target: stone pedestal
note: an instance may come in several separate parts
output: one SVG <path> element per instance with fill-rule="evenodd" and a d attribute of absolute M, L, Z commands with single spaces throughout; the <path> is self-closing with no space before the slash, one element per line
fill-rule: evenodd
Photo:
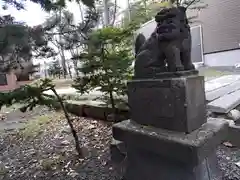
<path fill-rule="evenodd" d="M 173 78 L 149 79 L 139 80 L 135 80 L 128 82 L 128 98 L 129 104 L 131 111 L 131 119 L 136 122 L 140 124 L 153 126 L 181 132 L 190 132 L 200 127 L 204 123 L 206 122 L 206 112 L 204 84 L 204 77 L 194 75 L 196 76 L 192 76 Z"/>
<path fill-rule="evenodd" d="M 218 168 L 215 152 L 216 147 L 220 144 L 227 134 L 228 124 L 224 121 L 215 119 L 211 119 L 200 128 L 189 134 L 171 131 L 163 129 L 145 126 L 139 124 L 131 120 L 129 120 L 116 124 L 113 128 L 113 137 L 125 143 L 127 148 L 128 167 L 125 177 L 126 180 L 221 180 L 221 173 Z"/>
<path fill-rule="evenodd" d="M 118 123 L 113 126 L 113 137 L 117 140 L 124 142 L 126 146 L 128 164 L 125 176 L 125 180 L 221 180 L 222 176 L 218 168 L 215 151 L 217 146 L 223 141 L 227 134 L 228 124 L 224 121 L 213 119 L 207 121 L 205 104 L 204 81 L 203 77 L 195 75 L 190 76 L 186 76 L 170 78 L 146 79 L 142 80 L 134 80 L 128 83 L 128 93 L 129 103 L 131 111 L 132 119 Z"/>

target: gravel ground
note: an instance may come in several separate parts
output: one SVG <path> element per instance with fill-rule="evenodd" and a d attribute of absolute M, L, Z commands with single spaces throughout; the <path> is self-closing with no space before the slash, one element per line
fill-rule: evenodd
<path fill-rule="evenodd" d="M 109 149 L 109 145 L 111 138 L 111 128 L 112 124 L 108 124 L 90 119 L 72 117 L 74 121 L 75 126 L 79 133 L 79 138 L 80 138 L 85 158 L 81 159 L 78 158 L 74 148 L 74 142 L 69 129 L 62 115 L 54 113 L 49 116 L 50 120 L 46 125 L 42 125 L 39 132 L 32 137 L 26 136 L 26 131 L 13 132 L 2 133 L 0 139 L 0 179 L 9 180 L 31 180 L 36 179 L 41 180 L 73 180 L 77 179 L 96 180 L 120 180 L 122 171 L 120 166 L 115 166 L 110 160 Z"/>
<path fill-rule="evenodd" d="M 0 139 L 0 179 L 5 180 L 81 180 L 121 180 L 123 172 L 123 166 L 114 164 L 110 161 L 109 146 L 112 137 L 111 132 L 112 124 L 107 123 L 90 119 L 76 117 L 72 116 L 76 129 L 78 130 L 82 148 L 85 156 L 83 159 L 78 159 L 74 148 L 74 142 L 69 129 L 61 113 L 45 112 L 44 116 L 46 119 L 46 113 L 49 120 L 43 124 L 40 123 L 41 128 L 35 128 L 41 131 L 29 135 L 35 135 L 33 136 L 26 136 L 28 131 L 16 131 L 9 131 L 1 134 Z M 240 150 L 235 148 L 229 148 L 223 145 L 218 148 L 217 153 L 220 167 L 224 173 L 224 180 L 236 180 L 240 179 L 240 168 L 235 164 L 240 161 Z"/>
<path fill-rule="evenodd" d="M 219 162 L 219 165 L 221 169 L 223 172 L 224 176 L 223 180 L 239 180 L 240 178 L 240 166 L 237 166 L 236 163 L 240 162 L 240 150 L 237 148 L 229 148 L 222 145 L 218 149 L 217 154 Z"/>

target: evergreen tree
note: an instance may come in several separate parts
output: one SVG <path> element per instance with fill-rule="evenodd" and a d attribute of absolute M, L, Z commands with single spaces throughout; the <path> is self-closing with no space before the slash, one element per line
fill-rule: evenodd
<path fill-rule="evenodd" d="M 190 10 L 198 10 L 198 11 L 207 7 L 207 4 L 202 0 L 165 0 L 159 1 L 143 0 L 139 0 L 132 3 L 130 5 L 130 10 L 127 10 L 124 14 L 123 25 L 128 27 L 129 23 L 134 23 L 140 26 L 141 25 L 153 19 L 156 14 L 162 9 L 171 6 L 183 6 Z M 191 16 L 190 15 L 189 20 L 193 20 L 198 16 Z M 130 15 L 129 12 L 129 11 L 130 11 Z M 130 17 L 130 22 L 129 20 Z"/>
<path fill-rule="evenodd" d="M 48 70 L 48 74 L 55 77 L 58 76 L 59 78 L 59 80 L 63 71 L 63 69 L 60 64 L 58 60 L 55 60 L 55 61 L 51 63 Z"/>
<path fill-rule="evenodd" d="M 6 72 L 12 70 L 17 71 L 19 76 L 23 76 L 28 76 L 27 70 L 34 71 L 33 67 L 31 60 L 33 56 L 33 51 L 34 51 L 43 46 L 44 46 L 46 41 L 42 38 L 42 34 L 36 29 L 28 26 L 23 23 L 16 22 L 11 15 L 0 16 L 0 72 Z M 23 74 L 20 75 L 19 72 Z"/>
<path fill-rule="evenodd" d="M 100 88 L 99 90 L 104 94 L 104 98 L 110 103 L 112 109 L 115 114 L 117 113 L 116 106 L 118 98 L 116 96 L 126 95 L 126 82 L 130 77 L 132 72 L 131 66 L 133 61 L 132 50 L 131 42 L 133 29 L 131 28 L 126 29 L 110 27 L 105 27 L 107 28 L 100 29 L 93 32 L 90 36 L 84 53 L 81 54 L 79 58 L 81 58 L 82 64 L 80 71 L 84 77 L 76 79 L 73 87 L 77 89 L 82 93 L 84 93 L 96 88 Z"/>
<path fill-rule="evenodd" d="M 66 1 L 68 0 L 58 0 L 54 1 L 50 0 L 31 0 L 31 1 L 40 5 L 44 10 L 48 11 L 55 10 L 59 8 L 67 6 L 66 5 Z M 16 7 L 18 10 L 23 9 L 24 9 L 24 5 L 23 2 L 27 0 L 22 0 L 18 1 L 14 0 L 2 0 L 3 8 L 4 9 L 6 9 L 8 6 L 9 5 Z M 89 7 L 94 7 L 95 0 L 75 0 L 77 3 L 81 1 L 84 4 Z M 69 0 L 67 1 L 71 1 L 73 0 Z"/>
<path fill-rule="evenodd" d="M 22 86 L 22 87 L 10 92 L 6 93 L 0 93 L 0 108 L 5 105 L 9 106 L 15 103 L 20 103 L 25 105 L 20 110 L 24 112 L 28 110 L 32 110 L 36 105 L 43 105 L 51 107 L 61 107 L 65 115 L 65 117 L 71 129 L 71 131 L 75 141 L 75 146 L 79 156 L 81 157 L 83 156 L 78 136 L 71 119 L 65 107 L 63 99 L 59 96 L 52 82 L 48 79 L 44 79 L 34 84 Z M 24 38 L 29 46 L 26 47 L 32 47 L 32 45 L 36 45 L 36 49 L 40 51 L 38 55 L 41 56 L 47 56 L 54 52 L 51 51 L 47 45 L 47 40 L 42 35 L 48 30 L 53 27 L 46 26 L 48 27 L 38 26 L 32 29 L 26 26 L 14 23 L 7 24 L 3 21 L 8 20 L 8 22 L 14 21 L 10 17 L 4 19 L 1 15 L 0 18 L 0 31 L 2 31 L 0 34 L 0 56 L 4 55 L 10 52 L 7 50 L 15 50 L 16 45 L 20 38 L 26 37 L 28 38 Z M 33 2 L 38 3 L 46 10 L 50 11 L 65 6 L 65 0 L 58 0 L 54 2 L 50 0 L 32 0 Z M 3 9 L 7 9 L 7 5 L 12 5 L 19 9 L 23 9 L 24 7 L 21 2 L 9 0 L 2 0 L 6 3 L 3 5 Z M 81 32 L 86 31 L 88 26 L 91 25 L 91 20 L 89 17 L 84 23 L 83 21 L 84 27 L 80 28 Z M 93 9 L 94 4 L 94 0 L 81 0 L 83 3 Z M 25 46 L 20 46 L 22 51 L 15 51 L 21 53 L 26 51 L 30 53 L 32 49 L 26 49 Z M 17 38 L 18 41 L 13 43 L 9 43 L 12 36 Z M 51 90 L 55 96 L 48 95 L 43 92 Z M 24 40 L 19 42 L 25 42 Z M 75 0 L 78 2 L 80 0 Z M 37 47 L 41 47 L 40 49 Z"/>

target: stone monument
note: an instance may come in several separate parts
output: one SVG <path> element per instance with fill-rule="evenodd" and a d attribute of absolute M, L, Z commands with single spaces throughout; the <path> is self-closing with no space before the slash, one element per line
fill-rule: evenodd
<path fill-rule="evenodd" d="M 218 168 L 215 151 L 216 147 L 220 144 L 225 137 L 228 129 L 228 124 L 220 120 L 214 119 L 207 120 L 206 113 L 204 85 L 204 77 L 200 76 L 191 61 L 191 36 L 186 14 L 186 9 L 182 7 L 173 7 L 160 11 L 155 18 L 157 26 L 150 38 L 146 40 L 142 34 L 138 36 L 135 44 L 136 58 L 134 70 L 135 70 L 133 80 L 128 82 L 128 98 L 131 114 L 131 120 L 127 120 L 114 125 L 113 128 L 113 137 L 117 140 L 124 142 L 126 148 L 128 164 L 124 179 L 130 180 L 220 180 L 222 176 Z"/>

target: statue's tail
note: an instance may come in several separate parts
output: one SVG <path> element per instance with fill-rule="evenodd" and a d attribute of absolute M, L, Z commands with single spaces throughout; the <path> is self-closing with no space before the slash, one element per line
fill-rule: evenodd
<path fill-rule="evenodd" d="M 135 57 L 139 52 L 139 51 L 142 46 L 146 41 L 146 40 L 145 36 L 141 33 L 139 34 L 138 35 L 135 42 Z"/>

